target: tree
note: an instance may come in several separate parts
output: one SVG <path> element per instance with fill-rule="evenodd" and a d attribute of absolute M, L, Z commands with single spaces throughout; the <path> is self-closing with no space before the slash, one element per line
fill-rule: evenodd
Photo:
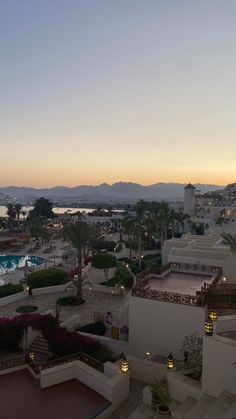
<path fill-rule="evenodd" d="M 14 226 L 14 223 L 16 219 L 16 213 L 17 215 L 15 207 L 13 204 L 8 204 L 7 206 L 7 210 L 8 222 L 9 230 L 12 231 Z"/>
<path fill-rule="evenodd" d="M 91 261 L 92 266 L 98 269 L 102 269 L 104 270 L 105 278 L 106 283 L 108 280 L 108 273 L 109 269 L 117 266 L 117 261 L 116 257 L 106 252 L 102 252 L 93 256 L 92 263 Z"/>
<path fill-rule="evenodd" d="M 35 201 L 34 207 L 30 214 L 37 216 L 40 216 L 48 218 L 54 218 L 55 215 L 54 214 L 52 210 L 53 208 L 53 204 L 47 199 L 43 197 L 41 197 Z"/>
<path fill-rule="evenodd" d="M 22 205 L 21 204 L 15 204 L 15 205 L 16 216 L 18 221 L 19 223 L 20 213 L 21 215 Z"/>
<path fill-rule="evenodd" d="M 77 259 L 78 263 L 77 268 L 77 275 L 75 283 L 76 284 L 77 292 L 76 296 L 78 304 L 82 304 L 83 300 L 82 295 L 82 285 L 83 281 L 82 274 L 82 257 L 84 248 L 89 245 L 89 241 L 91 240 L 91 229 L 89 224 L 81 220 L 74 224 L 70 224 L 64 228 L 64 233 L 67 239 L 71 242 L 72 246 L 76 249 L 77 253 Z"/>

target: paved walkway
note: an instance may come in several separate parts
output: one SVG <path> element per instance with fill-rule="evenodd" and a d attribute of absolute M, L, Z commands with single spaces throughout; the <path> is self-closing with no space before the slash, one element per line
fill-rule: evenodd
<path fill-rule="evenodd" d="M 93 321 L 93 312 L 104 312 L 111 311 L 114 320 L 119 317 L 120 310 L 124 303 L 126 297 L 112 294 L 99 293 L 94 291 L 84 290 L 83 295 L 85 303 L 79 306 L 62 307 L 60 316 L 60 320 L 65 320 L 76 314 L 80 314 L 80 325 L 84 325 Z M 0 308 L 0 316 L 14 316 L 19 313 L 15 312 L 17 307 L 27 304 L 32 304 L 38 306 L 38 312 L 43 313 L 51 309 L 55 313 L 56 302 L 58 298 L 71 295 L 75 295 L 75 291 L 72 289 L 67 292 L 36 296 L 34 299 L 29 302 L 27 298 Z"/>

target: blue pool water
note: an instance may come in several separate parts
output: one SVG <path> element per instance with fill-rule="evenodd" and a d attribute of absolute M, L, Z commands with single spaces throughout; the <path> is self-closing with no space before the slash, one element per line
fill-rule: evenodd
<path fill-rule="evenodd" d="M 34 267 L 40 265 L 44 262 L 44 259 L 40 257 L 35 256 L 31 256 L 7 255 L 0 255 L 0 273 L 3 274 L 16 269 L 17 268 L 21 268 Z"/>

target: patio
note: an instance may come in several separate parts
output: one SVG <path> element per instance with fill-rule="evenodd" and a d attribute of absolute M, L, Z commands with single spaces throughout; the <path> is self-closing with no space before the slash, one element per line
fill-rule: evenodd
<path fill-rule="evenodd" d="M 0 375 L 0 386 L 5 391 L 0 393 L 1 417 L 5 419 L 49 419 L 53 418 L 62 419 L 84 419 L 88 417 L 92 419 L 99 412 L 100 412 L 110 404 L 104 398 L 97 393 L 75 379 L 43 389 L 41 389 L 38 380 L 34 378 L 28 370 L 22 370 L 10 374 Z"/>

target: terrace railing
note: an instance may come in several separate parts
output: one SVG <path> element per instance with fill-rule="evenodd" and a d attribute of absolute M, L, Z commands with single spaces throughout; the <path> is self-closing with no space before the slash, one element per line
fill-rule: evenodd
<path fill-rule="evenodd" d="M 74 361 L 75 360 L 79 360 L 94 368 L 103 373 L 104 371 L 104 367 L 103 363 L 88 355 L 82 352 L 78 352 L 73 354 L 54 359 L 49 361 L 39 362 L 29 356 L 27 358 L 27 362 L 36 374 L 40 373 L 40 371 L 46 369 L 50 368 L 70 362 Z"/>
<path fill-rule="evenodd" d="M 146 298 L 175 303 L 179 304 L 192 305 L 204 306 L 206 299 L 206 293 L 211 289 L 216 286 L 216 284 L 222 276 L 223 270 L 221 266 L 206 265 L 198 263 L 189 263 L 171 262 L 166 265 L 160 269 L 154 268 L 152 267 L 145 270 L 141 273 L 137 275 L 136 279 L 136 283 L 132 290 L 132 295 L 136 297 Z M 163 273 L 168 271 L 183 272 L 189 271 L 187 272 L 205 273 L 210 275 L 214 275 L 214 281 L 210 284 L 205 282 L 200 291 L 197 292 L 195 296 L 190 295 L 170 292 L 157 290 L 151 290 L 149 287 L 149 276 L 156 274 L 162 275 Z"/>
<path fill-rule="evenodd" d="M 193 296 L 185 294 L 174 293 L 165 291 L 154 290 L 142 288 L 133 288 L 132 291 L 132 296 L 143 298 L 168 302 L 179 304 L 189 305 L 200 306 L 204 306 L 204 297 L 203 295 L 197 296 Z"/>
<path fill-rule="evenodd" d="M 2 360 L 0 362 L 0 370 L 2 370 L 12 368 L 23 365 L 27 362 L 26 361 L 25 355 L 22 355 L 22 356 L 10 359 Z"/>

